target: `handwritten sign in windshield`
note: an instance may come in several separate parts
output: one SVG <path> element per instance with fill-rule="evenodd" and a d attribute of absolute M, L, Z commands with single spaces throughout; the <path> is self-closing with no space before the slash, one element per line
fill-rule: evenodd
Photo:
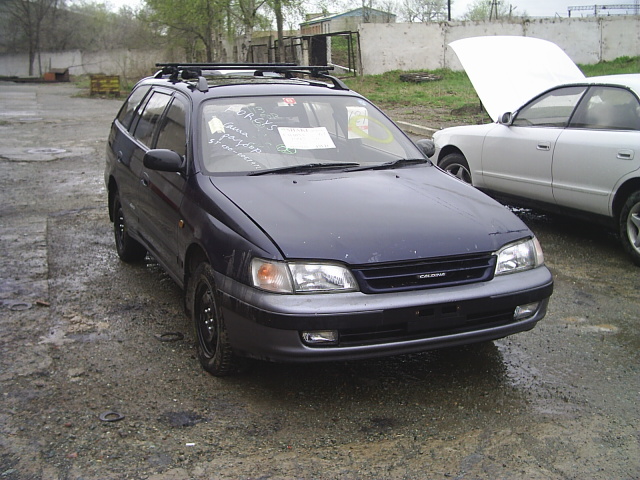
<path fill-rule="evenodd" d="M 290 127 L 279 127 L 278 130 L 284 144 L 288 149 L 307 150 L 336 148 L 333 141 L 325 127 L 300 128 Z"/>

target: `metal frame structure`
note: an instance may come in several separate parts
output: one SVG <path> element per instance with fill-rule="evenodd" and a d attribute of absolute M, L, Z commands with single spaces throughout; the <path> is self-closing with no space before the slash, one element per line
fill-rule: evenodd
<path fill-rule="evenodd" d="M 640 15 L 640 0 L 635 0 L 634 4 L 628 4 L 594 5 L 572 6 L 568 6 L 568 16 L 571 17 L 572 11 L 587 11 L 591 10 L 594 12 L 594 16 L 598 16 L 600 14 L 604 11 L 608 13 L 613 10 L 626 10 L 624 11 L 633 10 L 635 15 Z"/>

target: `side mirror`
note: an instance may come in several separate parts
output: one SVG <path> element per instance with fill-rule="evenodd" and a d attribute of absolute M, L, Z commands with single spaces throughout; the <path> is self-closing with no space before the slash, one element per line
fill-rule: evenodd
<path fill-rule="evenodd" d="M 181 172 L 184 162 L 183 157 L 174 151 L 165 149 L 151 149 L 143 156 L 143 162 L 144 166 L 152 170 L 168 172 Z"/>
<path fill-rule="evenodd" d="M 421 139 L 416 142 L 416 144 L 426 157 L 430 158 L 434 155 L 435 151 L 435 145 L 433 141 L 434 140 L 426 139 Z"/>
<path fill-rule="evenodd" d="M 498 123 L 505 125 L 511 125 L 513 118 L 512 112 L 508 112 L 501 115 L 498 121 Z"/>

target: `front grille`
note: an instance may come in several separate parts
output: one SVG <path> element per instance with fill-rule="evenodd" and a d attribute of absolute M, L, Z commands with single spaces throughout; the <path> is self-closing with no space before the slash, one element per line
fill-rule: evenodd
<path fill-rule="evenodd" d="M 444 287 L 492 280 L 495 268 L 495 256 L 488 254 L 433 259 L 428 261 L 379 264 L 371 266 L 366 265 L 353 268 L 353 272 L 363 293 L 381 293 Z"/>
<path fill-rule="evenodd" d="M 429 308 L 425 311 L 415 312 L 415 319 L 393 323 L 374 328 L 340 329 L 339 334 L 339 346 L 344 347 L 387 343 L 419 339 L 433 338 L 498 327 L 514 323 L 514 309 L 506 309 L 483 313 L 464 314 L 464 308 L 460 304 Z"/>

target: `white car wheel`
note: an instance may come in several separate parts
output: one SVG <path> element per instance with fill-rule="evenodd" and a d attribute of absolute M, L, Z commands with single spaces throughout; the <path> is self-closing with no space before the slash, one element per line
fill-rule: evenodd
<path fill-rule="evenodd" d="M 634 262 L 640 266 L 640 191 L 636 191 L 630 195 L 622 209 L 620 220 L 620 235 L 625 249 L 631 256 Z"/>
<path fill-rule="evenodd" d="M 441 168 L 450 174 L 458 178 L 466 183 L 472 184 L 472 179 L 468 163 L 466 159 L 462 154 L 457 153 L 453 153 L 445 156 L 439 164 Z"/>

